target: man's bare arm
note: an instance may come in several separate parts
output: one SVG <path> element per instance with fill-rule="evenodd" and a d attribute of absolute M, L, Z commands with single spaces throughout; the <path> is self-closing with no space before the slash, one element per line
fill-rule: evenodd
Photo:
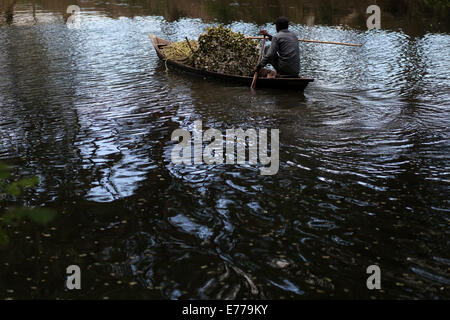
<path fill-rule="evenodd" d="M 259 33 L 259 35 L 262 35 L 268 37 L 269 41 L 272 41 L 273 36 L 269 34 L 266 30 L 261 30 Z"/>

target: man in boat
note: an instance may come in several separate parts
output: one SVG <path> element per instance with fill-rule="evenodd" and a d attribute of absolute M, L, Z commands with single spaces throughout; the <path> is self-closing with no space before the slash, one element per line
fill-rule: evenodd
<path fill-rule="evenodd" d="M 289 26 L 289 22 L 287 18 L 283 17 L 279 17 L 276 21 L 276 27 L 277 33 L 275 36 L 271 36 L 266 30 L 262 30 L 259 34 L 267 37 L 272 43 L 270 47 L 266 47 L 264 56 L 259 64 L 255 68 L 255 72 L 260 72 L 260 76 L 275 77 L 273 76 L 290 77 L 298 77 L 300 70 L 300 51 L 297 36 L 292 32 L 288 30 Z M 267 64 L 270 64 L 275 68 L 277 75 L 261 71 Z"/>

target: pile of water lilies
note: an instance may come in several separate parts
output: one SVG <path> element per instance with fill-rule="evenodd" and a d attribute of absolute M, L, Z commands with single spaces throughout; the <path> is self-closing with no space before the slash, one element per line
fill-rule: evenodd
<path fill-rule="evenodd" d="M 220 26 L 208 28 L 204 34 L 200 35 L 198 40 L 199 48 L 192 58 L 192 65 L 197 68 L 203 69 L 209 71 L 238 75 L 251 75 L 253 69 L 257 63 L 258 59 L 258 43 L 250 39 L 246 39 L 244 35 L 240 33 L 235 33 L 221 25 Z"/>
<path fill-rule="evenodd" d="M 259 49 L 258 42 L 248 39 L 242 33 L 236 33 L 220 24 L 219 26 L 207 28 L 205 33 L 201 35 L 197 41 L 186 41 L 172 44 L 164 50 L 168 59 L 171 59 L 165 50 L 171 50 L 169 53 L 179 61 L 184 60 L 184 63 L 188 64 L 196 68 L 209 71 L 235 75 L 248 76 L 253 74 L 253 69 L 257 63 L 259 54 Z M 193 50 L 189 48 L 189 43 Z"/>

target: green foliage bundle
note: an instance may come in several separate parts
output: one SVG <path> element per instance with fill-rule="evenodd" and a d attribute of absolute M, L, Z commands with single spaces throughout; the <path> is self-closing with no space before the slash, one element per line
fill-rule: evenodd
<path fill-rule="evenodd" d="M 193 55 L 191 59 L 191 65 L 196 68 L 209 71 L 235 75 L 247 76 L 252 75 L 253 69 L 257 64 L 259 53 L 258 43 L 254 40 L 246 39 L 244 35 L 240 33 L 236 33 L 220 25 L 221 26 L 207 28 L 206 33 L 201 35 L 198 40 L 198 49 Z"/>

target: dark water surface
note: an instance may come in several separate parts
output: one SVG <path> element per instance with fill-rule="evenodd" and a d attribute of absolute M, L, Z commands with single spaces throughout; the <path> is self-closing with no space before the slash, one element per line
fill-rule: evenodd
<path fill-rule="evenodd" d="M 1 200 L 2 212 L 6 206 L 45 206 L 57 210 L 57 218 L 48 228 L 26 225 L 7 229 L 12 242 L 0 255 L 0 298 L 189 298 L 212 299 L 239 298 L 450 298 L 450 164 L 449 160 L 450 92 L 450 35 L 442 11 L 405 1 L 379 1 L 384 10 L 381 31 L 365 31 L 365 11 L 370 1 L 282 1 L 182 1 L 82 1 L 82 23 L 79 31 L 66 28 L 63 15 L 67 7 L 77 1 L 1 1 L 0 11 L 0 160 L 15 165 L 16 176 L 40 176 L 39 186 L 20 197 Z M 270 22 L 279 14 L 291 14 L 294 30 L 301 38 L 362 43 L 362 48 L 301 44 L 302 75 L 317 79 L 303 94 L 262 89 L 252 94 L 248 88 L 221 84 L 165 70 L 151 46 L 147 32 L 171 40 L 197 37 L 208 26 L 219 22 L 251 36 L 263 27 L 273 32 Z M 202 120 L 205 128 L 280 129 L 280 171 L 276 176 L 261 176 L 257 167 L 195 165 L 182 167 L 171 164 L 171 133 L 178 128 L 192 129 L 195 120 Z M 83 271 L 83 291 L 75 293 L 64 290 L 65 268 L 77 263 Z M 372 292 L 366 288 L 366 267 L 378 263 L 382 271 L 382 291 Z"/>

